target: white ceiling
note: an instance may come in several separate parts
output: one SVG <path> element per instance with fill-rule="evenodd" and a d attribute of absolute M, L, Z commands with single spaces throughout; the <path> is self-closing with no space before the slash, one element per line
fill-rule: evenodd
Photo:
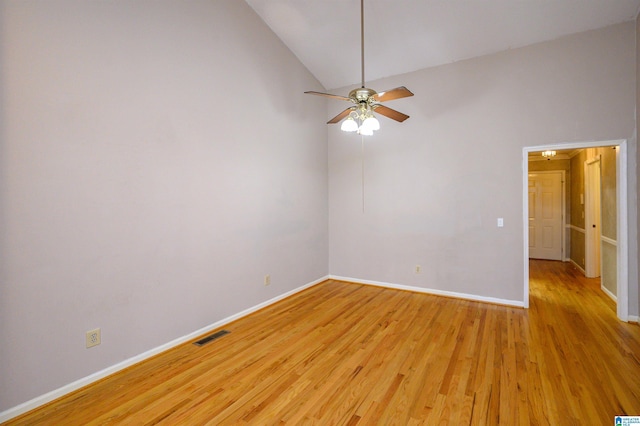
<path fill-rule="evenodd" d="M 640 6 L 640 0 L 365 0 L 365 76 L 368 81 L 523 46 L 634 19 Z M 359 84 L 361 79 L 360 62 L 360 0 L 355 0 L 245 0 L 322 84 L 327 89 Z"/>

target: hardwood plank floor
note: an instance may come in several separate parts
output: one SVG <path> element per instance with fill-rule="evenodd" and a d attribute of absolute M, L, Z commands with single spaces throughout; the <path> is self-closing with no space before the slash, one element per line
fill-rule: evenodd
<path fill-rule="evenodd" d="M 205 346 L 182 345 L 8 422 L 12 425 L 151 424 L 361 425 L 486 424 L 529 425 L 612 424 L 615 414 L 640 415 L 640 326 L 617 321 L 614 303 L 601 292 L 598 280 L 586 279 L 568 263 L 531 260 L 531 306 L 528 310 L 333 281 L 328 281 L 226 326 L 231 333 Z"/>

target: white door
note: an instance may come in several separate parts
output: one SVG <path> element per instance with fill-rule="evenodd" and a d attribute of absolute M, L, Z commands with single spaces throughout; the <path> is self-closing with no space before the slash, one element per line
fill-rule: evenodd
<path fill-rule="evenodd" d="M 529 257 L 537 259 L 558 260 L 563 260 L 562 233 L 563 233 L 562 172 L 536 172 L 529 174 L 529 201 L 528 205 L 529 213 Z"/>
<path fill-rule="evenodd" d="M 591 278 L 595 278 L 601 276 L 600 269 L 601 219 L 601 189 L 600 162 L 598 158 L 585 162 L 585 276 Z"/>

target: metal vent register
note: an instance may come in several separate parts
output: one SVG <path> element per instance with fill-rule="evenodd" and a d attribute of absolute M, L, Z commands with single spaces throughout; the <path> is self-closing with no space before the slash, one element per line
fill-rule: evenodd
<path fill-rule="evenodd" d="M 213 334 L 203 338 L 193 343 L 193 344 L 198 346 L 202 346 L 225 335 L 230 333 L 230 331 L 225 330 L 221 330 Z"/>

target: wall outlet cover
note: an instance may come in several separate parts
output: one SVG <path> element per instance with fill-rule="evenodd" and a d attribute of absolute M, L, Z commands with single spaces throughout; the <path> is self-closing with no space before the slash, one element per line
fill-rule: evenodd
<path fill-rule="evenodd" d="M 86 332 L 86 348 L 90 348 L 99 345 L 101 342 L 101 332 L 100 328 L 95 328 L 97 329 L 90 330 Z"/>

